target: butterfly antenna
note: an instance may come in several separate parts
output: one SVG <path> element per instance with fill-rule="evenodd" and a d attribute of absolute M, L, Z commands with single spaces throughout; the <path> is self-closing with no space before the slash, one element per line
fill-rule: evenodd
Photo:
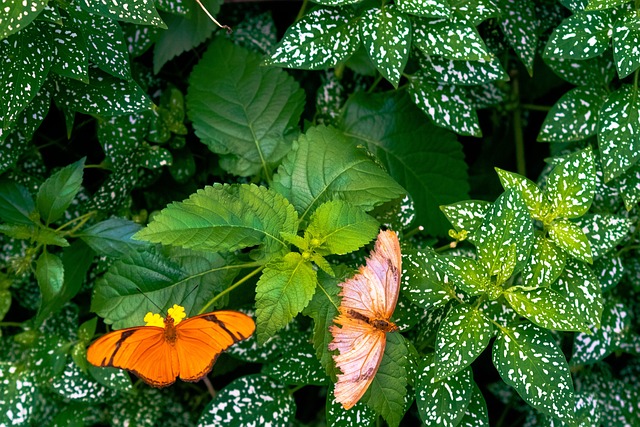
<path fill-rule="evenodd" d="M 158 309 L 160 313 L 163 313 L 163 309 L 161 308 L 152 300 L 138 287 L 136 287 L 137 290 Z"/>
<path fill-rule="evenodd" d="M 220 28 L 226 30 L 229 35 L 232 31 L 232 30 L 229 26 L 225 25 L 221 25 L 209 12 L 202 3 L 201 0 L 195 0 L 208 17 Z"/>

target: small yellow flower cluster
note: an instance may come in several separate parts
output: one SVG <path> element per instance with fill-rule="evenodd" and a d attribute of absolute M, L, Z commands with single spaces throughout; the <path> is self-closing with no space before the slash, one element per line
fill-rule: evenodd
<path fill-rule="evenodd" d="M 168 313 L 174 320 L 174 325 L 176 325 L 182 321 L 186 317 L 185 308 L 174 303 L 174 306 L 168 309 Z M 164 321 L 160 314 L 148 312 L 143 319 L 147 326 L 164 327 Z"/>

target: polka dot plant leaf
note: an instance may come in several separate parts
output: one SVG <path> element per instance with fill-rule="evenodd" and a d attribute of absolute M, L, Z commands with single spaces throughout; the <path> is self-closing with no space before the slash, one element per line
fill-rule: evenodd
<path fill-rule="evenodd" d="M 507 81 L 509 78 L 506 73 L 497 57 L 493 57 L 488 60 L 482 58 L 475 61 L 449 60 L 438 57 L 430 56 L 425 56 L 422 65 L 422 70 L 424 74 L 428 79 L 441 84 L 448 84 L 472 86 L 495 81 Z"/>
<path fill-rule="evenodd" d="M 1 40 L 27 26 L 42 12 L 47 5 L 48 0 L 38 0 L 26 2 L 19 0 L 0 0 L 0 9 L 2 13 L 0 16 L 0 40 Z"/>
<path fill-rule="evenodd" d="M 395 5 L 403 12 L 418 16 L 432 18 L 449 18 L 451 13 L 449 1 L 445 0 L 398 0 Z"/>
<path fill-rule="evenodd" d="M 602 11 L 595 11 L 577 13 L 563 21 L 562 24 L 555 29 L 548 41 L 544 51 L 545 56 L 553 58 L 578 59 L 582 60 L 596 57 L 600 55 L 608 48 L 613 26 L 610 13 Z"/>
<path fill-rule="evenodd" d="M 514 0 L 501 0 L 500 3 L 502 13 L 500 21 L 500 27 L 507 40 L 525 66 L 529 74 L 533 76 L 533 66 L 538 43 L 538 20 L 536 15 L 534 2 Z"/>
<path fill-rule="evenodd" d="M 491 56 L 482 38 L 474 26 L 459 22 L 452 22 L 445 20 L 441 20 L 429 21 L 421 19 L 414 19 L 413 26 L 413 44 L 427 55 L 440 56 L 452 60 L 467 60 L 472 61 L 482 59 L 488 60 Z"/>
<path fill-rule="evenodd" d="M 151 25 L 166 28 L 166 26 L 162 21 L 156 10 L 153 0 L 79 0 L 80 5 L 87 11 L 120 21 L 141 24 Z"/>
<path fill-rule="evenodd" d="M 268 365 L 264 365 L 261 373 L 265 374 L 287 385 L 328 385 L 330 382 L 323 368 L 320 364 L 311 345 L 308 344 L 301 347 L 293 353 L 283 354 L 283 357 Z"/>
<path fill-rule="evenodd" d="M 344 410 L 341 404 L 335 400 L 333 391 L 334 387 L 332 386 L 328 388 L 326 403 L 326 417 L 328 425 L 336 427 L 369 427 L 374 426 L 377 416 L 373 410 L 362 401 L 359 402 L 349 410 Z"/>

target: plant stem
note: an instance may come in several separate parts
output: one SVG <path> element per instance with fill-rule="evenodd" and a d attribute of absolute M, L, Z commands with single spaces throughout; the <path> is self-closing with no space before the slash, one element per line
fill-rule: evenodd
<path fill-rule="evenodd" d="M 203 381 L 206 386 L 208 391 L 212 398 L 215 398 L 216 396 L 216 392 L 208 377 L 204 375 L 203 380 Z"/>
<path fill-rule="evenodd" d="M 305 384 L 301 384 L 301 385 L 296 386 L 288 390 L 289 395 L 291 395 L 293 394 L 302 388 L 305 387 Z"/>
<path fill-rule="evenodd" d="M 296 21 L 299 21 L 304 15 L 308 4 L 308 0 L 303 0 L 303 2 L 297 16 L 296 17 Z"/>
<path fill-rule="evenodd" d="M 79 224 L 75 226 L 74 227 L 69 233 L 70 234 L 77 230 L 78 229 L 88 221 L 96 212 L 95 211 L 91 211 L 79 217 L 78 217 L 71 220 L 66 223 L 55 229 L 55 231 L 61 231 L 72 224 L 79 222 Z"/>
<path fill-rule="evenodd" d="M 0 322 L 0 327 L 21 327 L 19 328 L 28 329 L 22 323 L 18 322 Z"/>
<path fill-rule="evenodd" d="M 367 93 L 372 93 L 373 91 L 377 86 L 379 84 L 383 77 L 381 74 L 378 74 L 378 75 L 370 87 L 367 91 Z"/>
<path fill-rule="evenodd" d="M 513 122 L 516 157 L 517 173 L 523 176 L 526 176 L 526 165 L 524 151 L 524 140 L 522 128 L 522 105 L 520 104 L 519 91 L 519 81 L 516 74 L 513 80 L 513 96 L 517 103 L 516 107 L 513 111 Z"/>
<path fill-rule="evenodd" d="M 216 301 L 242 284 L 252 277 L 257 274 L 265 267 L 262 265 L 252 271 L 244 277 L 236 282 L 226 289 L 218 294 L 210 300 L 208 302 L 199 312 L 198 314 L 204 313 L 208 308 L 210 306 Z"/>
<path fill-rule="evenodd" d="M 521 104 L 521 108 L 534 111 L 541 111 L 546 112 L 550 111 L 552 107 L 548 106 L 539 105 L 533 104 Z"/>

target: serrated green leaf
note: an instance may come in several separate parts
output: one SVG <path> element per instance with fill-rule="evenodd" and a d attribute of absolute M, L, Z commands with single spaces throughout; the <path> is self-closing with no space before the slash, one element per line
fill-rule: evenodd
<path fill-rule="evenodd" d="M 348 142 L 342 133 L 331 127 L 317 126 L 311 128 L 295 142 L 291 153 L 285 158 L 273 180 L 272 188 L 287 198 L 300 214 L 300 220 L 306 219 L 320 204 L 333 199 L 341 199 L 352 205 L 360 207 L 367 211 L 380 204 L 402 197 L 405 193 L 404 189 L 399 185 L 370 158 L 364 150 Z"/>
<path fill-rule="evenodd" d="M 564 20 L 559 26 L 555 28 L 548 41 L 544 51 L 544 56 L 555 58 L 561 57 L 567 59 L 589 59 L 600 55 L 606 50 L 609 45 L 609 40 L 612 29 L 612 24 L 609 12 L 594 11 L 588 12 L 577 13 Z"/>
<path fill-rule="evenodd" d="M 326 406 L 326 413 L 327 425 L 334 427 L 369 427 L 373 426 L 377 418 L 377 414 L 368 406 L 362 401 L 358 402 L 350 410 L 345 410 L 340 403 L 335 400 L 333 391 L 334 387 L 330 386 L 327 393 Z"/>
<path fill-rule="evenodd" d="M 574 338 L 572 357 L 570 361 L 572 366 L 595 363 L 603 359 L 617 349 L 621 342 L 624 334 L 630 326 L 630 313 L 628 309 L 624 304 L 609 300 L 602 310 L 602 321 L 599 327 L 592 327 L 588 333 L 578 333 Z"/>
<path fill-rule="evenodd" d="M 497 57 L 492 57 L 489 59 L 482 58 L 474 61 L 450 60 L 438 57 L 425 56 L 422 62 L 421 71 L 426 78 L 440 84 L 448 84 L 474 86 L 495 81 L 507 81 L 509 78 Z"/>
<path fill-rule="evenodd" d="M 603 255 L 615 247 L 631 232 L 632 222 L 628 218 L 619 216 L 599 214 L 589 214 L 577 219 L 576 223 L 582 230 L 590 242 L 592 255 L 594 259 Z"/>
<path fill-rule="evenodd" d="M 416 105 L 421 109 L 438 125 L 451 130 L 461 135 L 467 135 L 479 137 L 482 135 L 476 111 L 471 105 L 463 88 L 455 85 L 444 85 L 429 83 L 424 76 L 417 74 L 411 79 L 408 91 Z"/>
<path fill-rule="evenodd" d="M 578 225 L 565 219 L 555 219 L 550 225 L 548 229 L 549 238 L 560 248 L 576 259 L 589 263 L 593 261 L 591 246 L 587 237 Z"/>
<path fill-rule="evenodd" d="M 455 289 L 450 277 L 442 270 L 440 263 L 434 259 L 438 256 L 431 250 L 426 249 L 422 251 L 414 250 L 407 250 L 403 251 L 403 265 L 405 270 L 402 276 L 402 293 L 413 303 L 428 310 L 446 304 L 455 294 Z"/>
<path fill-rule="evenodd" d="M 417 212 L 415 222 L 423 226 L 426 232 L 433 235 L 444 235 L 449 226 L 436 207 L 441 204 L 445 204 L 467 198 L 468 194 L 468 179 L 460 145 L 453 134 L 431 125 L 405 94 L 366 94 L 362 92 L 351 95 L 345 105 L 340 126 L 348 138 L 367 147 L 385 166 L 391 176 L 411 194 Z"/>
<path fill-rule="evenodd" d="M 5 222 L 12 224 L 18 224 L 33 225 L 35 220 L 37 220 L 37 214 L 33 198 L 26 187 L 7 179 L 0 179 L 0 219 Z"/>
<path fill-rule="evenodd" d="M 283 197 L 270 189 L 247 184 L 216 184 L 197 191 L 186 201 L 172 203 L 166 208 L 144 229 L 135 234 L 134 238 L 167 245 L 173 245 L 200 250 L 208 250 L 218 252 L 230 251 L 260 245 L 267 255 L 274 255 L 287 249 L 287 245 L 280 236 L 280 232 L 296 233 L 297 229 L 297 215 L 292 205 Z"/>
<path fill-rule="evenodd" d="M 474 383 L 471 369 L 468 368 L 456 374 L 437 381 L 435 375 L 437 366 L 433 356 L 429 355 L 422 360 L 418 369 L 418 375 L 416 383 L 416 400 L 421 420 L 427 426 L 438 426 L 455 427 L 461 421 L 469 404 Z"/>
<path fill-rule="evenodd" d="M 637 69 L 640 65 L 640 52 L 637 47 L 640 43 L 640 18 L 634 10 L 623 16 L 616 21 L 614 25 L 612 38 L 613 42 L 613 52 L 617 70 L 621 79 L 629 75 Z"/>
<path fill-rule="evenodd" d="M 198 422 L 198 427 L 242 427 L 258 420 L 262 423 L 275 426 L 282 425 L 289 425 L 295 417 L 296 407 L 294 399 L 283 385 L 263 375 L 248 375 L 239 378 L 228 384 L 225 388 L 218 392 L 216 397 L 206 406 Z"/>
<path fill-rule="evenodd" d="M 562 352 L 546 331 L 532 324 L 524 324 L 513 327 L 505 327 L 499 331 L 497 338 L 493 345 L 493 362 L 504 382 L 513 387 L 524 400 L 539 411 L 564 421 L 571 422 L 575 409 L 573 383 L 567 363 Z"/>
<path fill-rule="evenodd" d="M 294 80 L 280 69 L 261 67 L 262 56 L 228 42 L 222 37 L 216 37 L 191 75 L 187 103 L 189 117 L 194 123 L 196 134 L 212 151 L 221 155 L 220 164 L 223 169 L 236 175 L 249 176 L 261 173 L 266 179 L 270 179 L 272 169 L 290 149 L 291 142 L 298 132 L 297 124 L 304 105 L 304 92 Z M 226 61 L 220 62 L 221 56 Z"/>
<path fill-rule="evenodd" d="M 525 177 L 518 174 L 506 171 L 499 168 L 495 168 L 502 185 L 505 190 L 515 189 L 520 193 L 525 203 L 528 208 L 532 218 L 539 220 L 543 220 L 551 209 L 551 204 L 547 197 L 539 187 L 533 182 Z"/>
<path fill-rule="evenodd" d="M 98 223 L 79 232 L 73 235 L 80 238 L 98 254 L 114 257 L 119 257 L 145 245 L 145 243 L 130 238 L 141 229 L 140 225 L 124 218 L 117 218 L 115 217 Z"/>
<path fill-rule="evenodd" d="M 451 14 L 450 6 L 448 0 L 398 0 L 396 3 L 397 7 L 403 12 L 422 17 L 441 18 L 449 18 Z"/>
<path fill-rule="evenodd" d="M 64 269 L 62 261 L 59 257 L 44 250 L 36 264 L 36 276 L 42 296 L 42 300 L 40 310 L 39 308 L 36 322 L 39 323 L 53 311 L 59 308 L 51 303 L 57 298 L 62 291 L 64 279 Z"/>
<path fill-rule="evenodd" d="M 305 233 L 305 239 L 311 243 L 315 238 L 319 242 L 314 251 L 323 256 L 334 254 L 343 255 L 357 250 L 369 242 L 377 235 L 379 224 L 375 219 L 364 212 L 361 208 L 353 206 L 341 200 L 325 202 L 317 208 L 311 217 Z"/>
<path fill-rule="evenodd" d="M 358 24 L 353 11 L 348 8 L 325 8 L 321 7 L 312 10 L 289 28 L 270 56 L 266 59 L 265 64 L 294 68 L 298 68 L 314 70 L 332 67 L 351 56 L 360 44 L 360 37 L 357 28 Z"/>
<path fill-rule="evenodd" d="M 10 291 L 5 289 L 0 289 L 0 321 L 2 321 L 5 317 L 11 307 L 12 301 L 12 295 Z"/>
<path fill-rule="evenodd" d="M 563 251 L 559 250 L 557 246 L 548 239 L 541 236 L 537 236 L 532 246 L 531 257 L 522 272 L 522 278 L 525 288 L 530 290 L 540 287 L 546 287 L 552 284 L 560 275 L 563 271 L 565 266 L 566 255 Z"/>
<path fill-rule="evenodd" d="M 580 141 L 597 134 L 598 114 L 607 97 L 608 93 L 604 87 L 578 87 L 571 90 L 560 98 L 548 113 L 537 137 L 538 141 L 557 142 L 569 142 Z"/>
<path fill-rule="evenodd" d="M 460 304 L 449 312 L 438 328 L 435 346 L 436 351 L 435 358 L 436 370 L 434 376 L 436 380 L 445 379 L 468 367 L 484 350 L 493 336 L 493 326 L 482 312 L 466 304 Z"/>
<path fill-rule="evenodd" d="M 291 353 L 284 354 L 283 357 L 268 365 L 263 365 L 261 372 L 287 385 L 328 385 L 330 382 L 323 368 L 314 353 L 314 351 L 310 344 L 308 344 Z"/>
<path fill-rule="evenodd" d="M 44 9 L 47 6 L 48 0 L 35 0 L 27 3 L 15 0 L 2 0 L 0 3 L 0 10 L 4 11 L 0 19 L 0 40 L 3 39 L 29 25 Z"/>
<path fill-rule="evenodd" d="M 549 288 L 540 288 L 532 290 L 524 290 L 518 287 L 513 287 L 506 290 L 503 295 L 507 301 L 516 312 L 522 316 L 526 317 L 534 323 L 546 329 L 565 331 L 585 331 L 587 327 L 585 318 L 583 313 L 569 301 L 566 297 L 555 291 Z"/>
<path fill-rule="evenodd" d="M 396 89 L 408 59 L 411 45 L 411 23 L 406 15 L 392 5 L 387 5 L 383 9 L 373 8 L 367 9 L 360 18 L 359 26 L 363 45 L 367 51 L 371 60 L 376 66 L 379 71 Z"/>
<path fill-rule="evenodd" d="M 640 157 L 640 145 L 637 136 L 640 131 L 640 97 L 632 85 L 624 85 L 611 94 L 600 110 L 598 126 L 599 130 L 598 139 L 603 170 L 606 182 L 622 174 L 636 163 Z"/>
<path fill-rule="evenodd" d="M 467 200 L 444 206 L 440 206 L 440 208 L 455 229 L 455 230 L 459 232 L 464 230 L 471 233 L 481 226 L 485 216 L 492 206 L 490 202 L 481 200 Z"/>
<path fill-rule="evenodd" d="M 596 185 L 596 176 L 595 161 L 593 151 L 589 148 L 572 154 L 566 157 L 553 168 L 547 179 L 546 195 L 553 207 L 553 211 L 556 216 L 567 218 L 579 218 L 588 211 L 592 204 Z"/>
<path fill-rule="evenodd" d="M 100 1 L 85 0 L 81 0 L 80 5 L 86 10 L 92 13 L 112 18 L 119 21 L 157 26 L 161 28 L 166 28 L 155 7 L 153 0 L 122 0 L 108 1 L 104 0 Z"/>
<path fill-rule="evenodd" d="M 270 264 L 264 269 L 256 287 L 256 308 L 258 341 L 263 343 L 286 325 L 300 312 L 308 305 L 315 291 L 317 280 L 317 274 L 310 262 L 304 260 L 300 253 L 292 252 L 280 260 Z"/>
<path fill-rule="evenodd" d="M 413 45 L 421 50 L 427 55 L 440 56 L 452 60 L 464 60 L 473 61 L 483 58 L 488 60 L 491 56 L 483 40 L 475 27 L 463 22 L 452 22 L 444 19 L 432 21 L 416 18 L 413 23 Z"/>
<path fill-rule="evenodd" d="M 84 170 L 84 165 L 86 158 L 82 159 L 67 166 L 49 177 L 39 188 L 36 201 L 39 214 L 42 220 L 48 225 L 60 219 L 73 200 L 80 189 Z"/>

